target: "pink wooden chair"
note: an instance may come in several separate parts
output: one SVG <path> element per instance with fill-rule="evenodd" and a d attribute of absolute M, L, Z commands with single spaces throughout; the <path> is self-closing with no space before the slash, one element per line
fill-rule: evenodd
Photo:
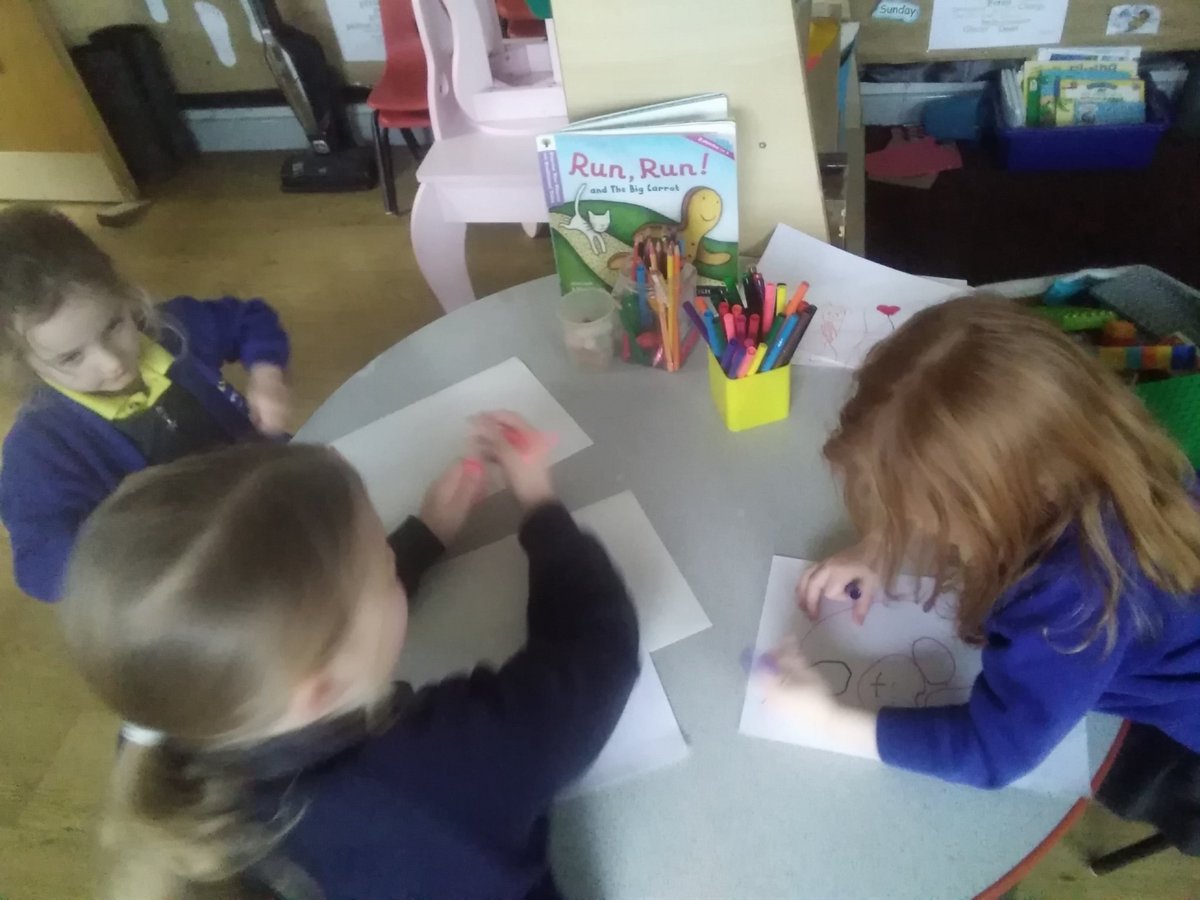
<path fill-rule="evenodd" d="M 412 245 L 419 268 L 444 309 L 449 311 L 476 299 L 466 265 L 465 240 L 468 223 L 524 223 L 528 234 L 549 219 L 538 170 L 534 135 L 558 129 L 567 123 L 561 86 L 554 83 L 550 53 L 546 40 L 501 38 L 494 5 L 475 0 L 412 0 L 427 63 L 430 118 L 434 141 L 417 170 L 418 189 L 411 214 Z M 545 61 L 544 73 L 536 64 Z"/>

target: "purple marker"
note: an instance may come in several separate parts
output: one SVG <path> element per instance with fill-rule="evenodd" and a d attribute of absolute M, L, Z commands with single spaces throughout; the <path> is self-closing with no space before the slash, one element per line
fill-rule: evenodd
<path fill-rule="evenodd" d="M 720 360 L 720 364 L 723 371 L 728 372 L 734 355 L 740 346 L 737 341 L 729 341 Z"/>
<path fill-rule="evenodd" d="M 709 336 L 709 332 L 704 321 L 700 316 L 691 302 L 688 301 L 683 304 L 683 309 L 690 319 L 699 335 L 704 338 L 705 342 L 711 346 L 711 342 Z"/>
<path fill-rule="evenodd" d="M 857 601 L 861 599 L 862 595 L 862 591 L 860 582 L 858 579 L 854 579 L 845 586 L 844 591 L 853 601 Z"/>

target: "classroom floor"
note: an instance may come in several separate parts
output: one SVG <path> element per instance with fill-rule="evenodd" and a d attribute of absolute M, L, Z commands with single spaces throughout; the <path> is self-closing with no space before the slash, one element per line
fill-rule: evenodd
<path fill-rule="evenodd" d="M 98 228 L 89 206 L 66 209 L 135 278 L 157 296 L 234 294 L 266 297 L 281 311 L 295 343 L 293 374 L 297 426 L 337 386 L 377 354 L 440 313 L 417 270 L 409 249 L 408 218 L 385 218 L 376 193 L 320 196 L 282 195 L 277 188 L 278 154 L 209 155 L 153 194 L 156 201 L 142 220 L 124 229 Z M 113 750 L 115 723 L 87 694 L 66 664 L 56 632 L 53 610 L 24 597 L 12 584 L 8 548 L 0 547 L 0 790 L 0 900 L 75 900 L 91 896 L 93 819 Z M 1011 895 L 1022 900 L 1072 898 L 1171 900 L 1200 897 L 1200 864 L 1172 851 L 1101 880 L 1091 878 L 1082 862 L 1085 853 L 1115 848 L 1145 835 L 1145 828 L 1125 825 L 1093 809 Z M 471 229 L 468 254 L 477 292 L 482 295 L 554 271 L 547 240 L 528 240 L 517 225 Z M 402 205 L 410 201 L 415 188 L 410 167 L 402 173 L 398 187 Z M 902 237 L 876 228 L 869 233 L 872 242 L 899 247 Z M 0 430 L 7 430 L 15 404 L 0 398 Z M 879 198 L 874 186 L 870 194 L 869 221 Z M 926 271 L 930 275 L 965 274 L 965 270 Z M 911 244 L 921 237 L 901 228 Z"/>

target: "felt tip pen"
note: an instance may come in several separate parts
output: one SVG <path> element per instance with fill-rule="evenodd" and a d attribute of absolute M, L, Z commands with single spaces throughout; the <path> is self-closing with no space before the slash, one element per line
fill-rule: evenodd
<path fill-rule="evenodd" d="M 736 377 L 740 379 L 746 377 L 753 362 L 756 351 L 756 345 L 747 339 L 744 343 L 744 351 L 737 366 L 737 373 Z"/>
<path fill-rule="evenodd" d="M 735 337 L 735 321 L 733 313 L 725 313 L 722 317 L 727 341 L 732 341 Z"/>
<path fill-rule="evenodd" d="M 790 364 L 791 360 L 795 353 L 806 329 L 799 316 L 794 317 L 798 323 L 793 329 L 790 336 L 786 340 L 777 359 L 777 367 L 784 367 Z"/>
<path fill-rule="evenodd" d="M 743 343 L 735 341 L 729 345 L 733 352 L 730 356 L 729 363 L 725 370 L 727 376 L 731 379 L 737 378 L 736 374 L 741 363 L 742 359 L 745 354 L 745 347 Z"/>
<path fill-rule="evenodd" d="M 720 317 L 722 317 L 731 311 L 730 303 L 727 300 L 719 301 L 717 308 L 717 312 Z"/>
<path fill-rule="evenodd" d="M 809 288 L 808 282 L 802 282 L 798 287 L 789 303 L 785 309 L 786 315 L 790 316 L 796 313 L 800 309 Z"/>
<path fill-rule="evenodd" d="M 711 346 L 708 335 L 708 330 L 703 320 L 691 302 L 685 302 L 683 305 L 684 311 L 692 323 L 694 328 L 698 334 L 704 337 L 706 342 Z"/>
<path fill-rule="evenodd" d="M 739 346 L 736 341 L 730 340 L 726 346 L 719 361 L 722 371 L 728 373 L 731 364 L 734 356 Z"/>
<path fill-rule="evenodd" d="M 714 353 L 718 357 L 724 351 L 725 343 L 723 333 L 723 329 L 717 329 L 714 313 L 710 310 L 706 310 L 703 316 L 706 329 L 708 336 L 708 342 Z"/>
<path fill-rule="evenodd" d="M 754 313 L 749 316 L 747 327 L 747 338 L 756 343 L 757 343 L 760 337 L 760 317 L 758 313 Z"/>
<path fill-rule="evenodd" d="M 756 374 L 760 371 L 763 360 L 767 351 L 766 344 L 759 344 L 756 348 L 752 363 L 747 373 L 747 376 L 752 376 Z"/>
<path fill-rule="evenodd" d="M 764 335 L 769 332 L 775 320 L 775 295 L 770 295 L 765 298 L 761 312 L 761 330 Z M 780 284 L 777 289 L 783 287 Z"/>
<path fill-rule="evenodd" d="M 780 356 L 785 345 L 798 324 L 798 318 L 790 315 L 786 320 L 775 341 L 768 352 L 763 362 L 761 371 L 769 371 L 773 369 Z"/>
<path fill-rule="evenodd" d="M 815 306 L 808 304 L 796 314 L 797 326 L 791 338 L 785 343 L 780 362 L 781 365 L 789 365 L 817 310 Z"/>

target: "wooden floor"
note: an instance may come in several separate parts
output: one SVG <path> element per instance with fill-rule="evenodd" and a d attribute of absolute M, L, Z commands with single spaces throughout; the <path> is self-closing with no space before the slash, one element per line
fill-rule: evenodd
<path fill-rule="evenodd" d="M 371 358 L 440 313 L 414 264 L 410 249 L 407 218 L 385 218 L 375 194 L 284 196 L 277 188 L 278 156 L 272 155 L 206 156 L 188 172 L 157 192 L 155 202 L 143 220 L 125 229 L 99 229 L 89 207 L 66 209 L 132 276 L 160 298 L 185 293 L 206 297 L 224 294 L 266 297 L 281 311 L 295 343 L 293 374 L 298 424 L 334 389 Z M 66 665 L 56 633 L 53 610 L 22 596 L 12 584 L 7 546 L 0 549 L 0 869 L 0 900 L 74 900 L 91 896 L 92 844 L 90 829 L 112 755 L 115 724 L 88 695 Z M 1085 853 L 1119 846 L 1146 833 L 1092 811 L 1012 895 L 1021 898 L 1137 898 L 1173 900 L 1200 897 L 1200 866 L 1173 851 L 1101 880 L 1089 877 L 1081 861 Z M 479 296 L 553 271 L 547 241 L 527 239 L 517 225 L 473 229 L 468 243 L 475 288 Z M 400 176 L 401 203 L 413 196 L 411 170 Z M 0 427 L 7 431 L 14 405 L 9 398 L 0 405 Z"/>

